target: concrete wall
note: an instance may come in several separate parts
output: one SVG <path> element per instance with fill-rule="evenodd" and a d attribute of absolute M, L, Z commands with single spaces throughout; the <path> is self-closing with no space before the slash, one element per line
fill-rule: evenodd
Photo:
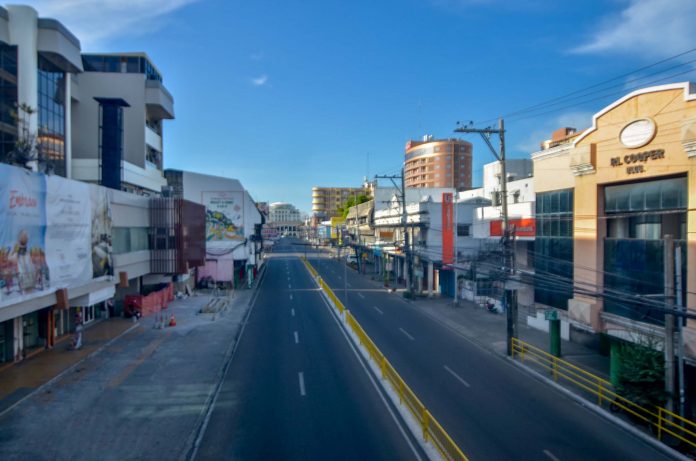
<path fill-rule="evenodd" d="M 86 72 L 79 75 L 78 80 L 79 103 L 72 106 L 75 110 L 72 115 L 72 131 L 76 134 L 73 138 L 73 158 L 80 159 L 95 159 L 99 157 L 99 103 L 93 99 L 96 97 L 111 98 L 123 98 L 131 107 L 123 107 L 124 121 L 123 127 L 124 133 L 123 160 L 145 169 L 145 126 L 146 117 L 145 94 L 145 78 L 144 74 L 128 73 L 116 73 Z"/>

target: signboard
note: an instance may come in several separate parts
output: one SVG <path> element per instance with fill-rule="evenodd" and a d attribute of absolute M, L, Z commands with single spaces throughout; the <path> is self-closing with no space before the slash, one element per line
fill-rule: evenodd
<path fill-rule="evenodd" d="M 544 312 L 545 320 L 558 320 L 559 318 L 558 313 L 556 310 L 550 309 L 552 310 L 545 310 Z"/>
<path fill-rule="evenodd" d="M 638 148 L 646 145 L 652 140 L 656 132 L 656 127 L 654 122 L 651 119 L 645 118 L 632 121 L 622 129 L 619 135 L 620 142 L 626 147 L 631 148 Z"/>
<path fill-rule="evenodd" d="M 450 264 L 454 263 L 454 222 L 453 193 L 442 193 L 442 264 Z"/>
<path fill-rule="evenodd" d="M 239 242 L 244 240 L 244 216 L 243 191 L 204 191 L 202 194 L 202 199 L 201 203 L 206 207 L 206 239 L 208 246 L 223 247 L 232 246 L 231 243 Z"/>
<path fill-rule="evenodd" d="M 535 237 L 536 233 L 536 226 L 534 218 L 520 218 L 516 219 L 509 219 L 509 226 L 515 228 L 515 236 L 520 237 Z M 503 220 L 497 220 L 493 221 L 490 221 L 490 237 L 502 236 L 503 234 L 502 230 L 503 224 Z"/>

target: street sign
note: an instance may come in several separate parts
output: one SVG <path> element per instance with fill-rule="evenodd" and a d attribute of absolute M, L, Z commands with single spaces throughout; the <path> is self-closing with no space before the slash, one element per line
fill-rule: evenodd
<path fill-rule="evenodd" d="M 547 310 L 544 312 L 545 320 L 558 320 L 559 318 L 558 313 L 556 310 L 550 309 L 552 310 Z"/>

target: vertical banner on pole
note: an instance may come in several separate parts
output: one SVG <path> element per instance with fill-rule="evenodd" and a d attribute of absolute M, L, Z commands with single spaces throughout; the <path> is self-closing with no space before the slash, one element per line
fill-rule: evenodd
<path fill-rule="evenodd" d="M 453 214 L 454 210 L 453 205 L 453 193 L 442 193 L 442 261 L 443 265 L 449 264 L 453 264 L 454 260 L 454 234 L 453 230 L 454 224 Z"/>

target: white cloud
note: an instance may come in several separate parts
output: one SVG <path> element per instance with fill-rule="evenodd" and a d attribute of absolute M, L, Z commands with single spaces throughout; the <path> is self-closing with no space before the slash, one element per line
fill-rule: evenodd
<path fill-rule="evenodd" d="M 199 0 L 29 0 L 24 2 L 36 8 L 41 17 L 49 17 L 59 20 L 75 34 L 81 42 L 83 49 L 98 46 L 108 39 L 116 36 L 141 35 L 152 32 L 162 26 L 162 18 L 180 8 Z"/>
<path fill-rule="evenodd" d="M 604 18 L 588 42 L 574 49 L 578 53 L 626 53 L 648 55 L 652 57 L 662 57 L 692 49 L 696 43 L 696 29 L 693 25 L 696 14 L 696 0 L 628 0 L 627 6 L 617 15 L 611 15 Z"/>
<path fill-rule="evenodd" d="M 262 86 L 266 84 L 268 80 L 268 75 L 264 74 L 258 77 L 252 78 L 251 81 L 252 85 L 257 86 Z"/>

